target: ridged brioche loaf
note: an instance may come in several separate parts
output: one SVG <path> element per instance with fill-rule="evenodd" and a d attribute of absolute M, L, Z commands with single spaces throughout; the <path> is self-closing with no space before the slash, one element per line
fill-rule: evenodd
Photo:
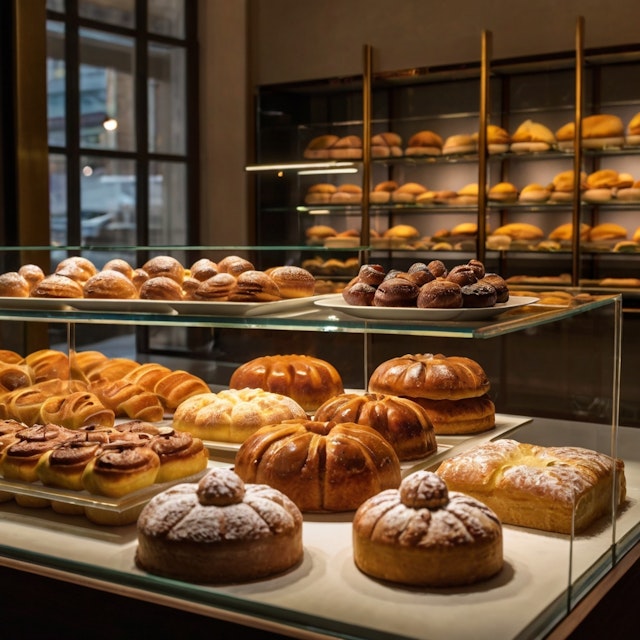
<path fill-rule="evenodd" d="M 307 355 L 289 354 L 285 355 L 262 356 L 247 362 L 236 369 L 231 376 L 229 384 L 230 389 L 256 388 L 290 397 L 308 412 L 314 411 L 326 400 L 344 391 L 341 377 L 335 367 L 325 360 Z"/>
<path fill-rule="evenodd" d="M 392 446 L 376 431 L 370 427 L 353 423 L 320 422 L 316 420 L 296 419 L 263 427 L 245 440 L 235 457 L 235 472 L 246 482 L 267 484 L 283 492 L 304 512 L 334 512 L 355 510 L 366 499 L 385 489 L 396 488 L 400 482 L 400 463 Z"/>
<path fill-rule="evenodd" d="M 345 393 L 328 400 L 319 407 L 313 419 L 323 422 L 353 422 L 371 427 L 381 434 L 393 447 L 400 461 L 422 458 L 436 451 L 437 447 L 434 428 L 425 410 L 416 403 L 405 398 L 380 394 L 370 394 Z"/>

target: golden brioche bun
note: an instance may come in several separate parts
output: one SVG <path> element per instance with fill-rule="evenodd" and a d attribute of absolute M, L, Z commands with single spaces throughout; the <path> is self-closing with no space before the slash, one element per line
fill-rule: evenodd
<path fill-rule="evenodd" d="M 589 234 L 589 240 L 594 241 L 626 239 L 627 237 L 627 230 L 620 225 L 613 223 L 603 223 L 593 227 Z"/>
<path fill-rule="evenodd" d="M 640 112 L 637 112 L 631 119 L 628 124 L 627 130 L 630 135 L 640 135 Z"/>
<path fill-rule="evenodd" d="M 519 200 L 523 202 L 544 202 L 549 199 L 551 192 L 549 188 L 537 183 L 531 183 L 522 188 L 519 195 Z"/>
<path fill-rule="evenodd" d="M 336 192 L 337 188 L 335 185 L 328 183 L 319 183 L 312 185 L 308 188 L 307 193 L 324 193 L 331 194 Z"/>
<path fill-rule="evenodd" d="M 402 185 L 396 189 L 395 193 L 406 193 L 414 195 L 418 195 L 423 193 L 428 190 L 422 185 L 418 183 L 413 182 L 409 182 Z"/>
<path fill-rule="evenodd" d="M 542 239 L 544 235 L 543 231 L 537 226 L 527 223 L 509 223 L 498 228 L 494 231 L 494 235 L 505 235 L 510 237 L 514 240 L 533 240 Z"/>
<path fill-rule="evenodd" d="M 553 190 L 556 191 L 567 192 L 571 192 L 573 189 L 575 179 L 573 170 L 568 170 L 557 174 L 552 181 Z M 581 189 L 586 188 L 586 172 L 581 172 L 580 177 L 580 185 Z"/>
<path fill-rule="evenodd" d="M 504 201 L 515 201 L 518 196 L 518 190 L 514 185 L 508 182 L 500 182 L 490 188 L 488 195 L 489 200 Z"/>
<path fill-rule="evenodd" d="M 556 143 L 556 139 L 554 133 L 544 125 L 528 119 L 523 122 L 516 130 L 511 137 L 511 150 L 516 152 L 523 151 L 543 151 L 552 148 Z"/>
<path fill-rule="evenodd" d="M 338 235 L 335 229 L 329 226 L 325 225 L 313 225 L 307 229 L 306 234 L 307 238 L 324 238 Z"/>
<path fill-rule="evenodd" d="M 456 134 L 446 138 L 442 150 L 443 154 L 474 153 L 477 149 L 477 143 L 471 134 Z"/>
<path fill-rule="evenodd" d="M 566 223 L 555 228 L 549 235 L 549 240 L 562 240 L 567 241 L 571 239 L 573 235 L 573 227 L 572 223 Z M 583 222 L 580 226 L 580 236 L 582 240 L 588 239 L 591 227 Z"/>
<path fill-rule="evenodd" d="M 425 130 L 412 135 L 409 140 L 405 151 L 405 155 L 440 155 L 443 147 L 443 138 L 433 131 Z"/>
<path fill-rule="evenodd" d="M 390 192 L 394 191 L 400 187 L 397 182 L 393 180 L 388 180 L 378 183 L 374 188 L 374 192 Z"/>
<path fill-rule="evenodd" d="M 592 147 L 615 146 L 624 142 L 624 126 L 621 119 L 617 116 L 609 114 L 593 114 L 582 119 L 582 144 L 586 147 Z M 575 122 L 568 122 L 556 131 L 556 138 L 561 148 L 567 148 L 572 146 L 575 134 Z"/>
<path fill-rule="evenodd" d="M 619 179 L 619 175 L 617 171 L 610 169 L 602 169 L 589 174 L 586 179 L 586 185 L 587 189 L 600 188 L 611 188 L 618 185 Z"/>
<path fill-rule="evenodd" d="M 390 238 L 413 239 L 420 237 L 419 231 L 414 227 L 410 225 L 399 224 L 392 227 L 387 230 L 383 234 L 385 238 Z"/>
<path fill-rule="evenodd" d="M 451 236 L 462 235 L 475 235 L 477 232 L 477 223 L 466 222 L 468 223 L 461 223 L 455 226 L 451 231 Z"/>

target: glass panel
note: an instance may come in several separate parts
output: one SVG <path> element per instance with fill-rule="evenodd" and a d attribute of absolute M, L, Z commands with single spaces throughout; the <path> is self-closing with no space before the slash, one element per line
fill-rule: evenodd
<path fill-rule="evenodd" d="M 180 38 L 184 38 L 184 0 L 148 0 L 148 30 L 153 33 Z"/>
<path fill-rule="evenodd" d="M 175 245 L 186 244 L 187 238 L 186 169 L 186 165 L 182 163 L 154 162 L 150 164 L 149 193 L 149 228 L 150 245 L 157 245 L 168 244 Z"/>
<path fill-rule="evenodd" d="M 52 245 L 67 245 L 67 165 L 66 156 L 59 154 L 50 154 L 49 159 L 49 187 L 50 209 L 50 240 Z"/>
<path fill-rule="evenodd" d="M 185 90 L 185 49 L 176 47 L 154 44 L 149 47 L 148 111 L 149 133 L 149 151 L 153 152 L 185 154 L 186 113 L 185 108 L 186 101 Z"/>
<path fill-rule="evenodd" d="M 86 156 L 81 159 L 81 239 L 83 245 L 89 244 L 100 246 L 127 245 L 132 247 L 136 242 L 136 172 L 135 161 Z M 101 267 L 111 256 L 105 251 L 85 256 Z"/>
<path fill-rule="evenodd" d="M 135 0 L 79 0 L 78 5 L 78 10 L 81 17 L 125 27 L 133 27 L 135 20 L 135 12 L 134 10 Z"/>
<path fill-rule="evenodd" d="M 46 6 L 47 10 L 59 12 L 65 12 L 65 0 L 47 0 Z"/>
<path fill-rule="evenodd" d="M 64 53 L 65 31 L 63 23 L 48 20 L 47 25 L 47 103 L 48 125 L 48 141 L 51 146 L 64 146 L 66 142 L 66 115 L 65 100 L 66 94 L 65 85 L 66 67 Z"/>
<path fill-rule="evenodd" d="M 135 149 L 134 108 L 134 40 L 94 30 L 80 30 L 80 68 L 79 73 L 80 103 L 80 132 L 81 146 L 86 147 L 125 150 Z"/>

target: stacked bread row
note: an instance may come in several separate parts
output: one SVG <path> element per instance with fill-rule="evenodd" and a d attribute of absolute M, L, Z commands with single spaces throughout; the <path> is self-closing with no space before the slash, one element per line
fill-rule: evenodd
<path fill-rule="evenodd" d="M 301 267 L 283 266 L 264 271 L 257 270 L 250 261 L 239 256 L 227 256 L 217 262 L 204 258 L 186 268 L 175 258 L 163 255 L 151 258 L 139 268 L 134 268 L 123 259 L 112 259 L 99 269 L 87 258 L 76 256 L 63 259 L 48 276 L 36 265 L 23 265 L 17 272 L 8 272 L 0 275 L 0 296 L 50 298 L 138 299 L 179 301 L 183 300 L 212 301 L 265 302 L 313 295 L 315 283 L 313 276 Z"/>
<path fill-rule="evenodd" d="M 138 421 L 127 422 L 115 427 L 93 426 L 69 429 L 54 423 L 27 425 L 11 420 L 2 420 L 0 424 L 0 472 L 5 479 L 27 483 L 39 482 L 46 486 L 72 491 L 85 491 L 96 495 L 119 498 L 158 483 L 162 483 L 193 475 L 205 469 L 208 462 L 208 453 L 201 441 L 190 434 L 177 432 L 170 428 L 159 428 L 150 423 Z M 41 498 L 26 494 L 5 492 L 1 495 L 4 500 L 15 499 L 21 506 L 38 507 L 51 506 L 60 513 L 87 513 L 88 517 L 105 524 L 123 524 L 119 514 L 104 513 L 99 508 L 79 506 L 60 500 Z"/>
<path fill-rule="evenodd" d="M 142 363 L 126 358 L 110 358 L 97 351 L 77 352 L 71 359 L 63 352 L 52 349 L 43 349 L 24 356 L 11 351 L 0 351 L 0 419 L 13 419 L 28 425 L 50 422 L 73 429 L 94 425 L 112 427 L 116 418 L 127 418 L 154 422 L 162 420 L 165 414 L 171 414 L 183 400 L 195 394 L 208 392 L 210 388 L 204 380 L 185 370 L 173 370 L 157 363 Z"/>
<path fill-rule="evenodd" d="M 478 153 L 479 133 L 458 133 L 445 138 L 433 130 L 422 130 L 411 135 L 405 145 L 401 136 L 393 132 L 385 132 L 373 135 L 371 141 L 371 154 L 373 158 L 456 155 L 466 155 Z M 487 147 L 490 154 L 511 152 L 518 153 L 542 152 L 554 149 L 573 150 L 575 134 L 575 124 L 572 120 L 554 131 L 542 123 L 527 119 L 520 124 L 512 134 L 498 125 L 488 124 L 486 132 Z M 626 124 L 615 114 L 593 114 L 582 119 L 581 143 L 584 148 L 602 148 L 640 145 L 640 112 Z M 342 137 L 332 134 L 324 134 L 311 139 L 302 155 L 308 159 L 362 159 L 362 141 L 359 136 L 350 134 Z"/>

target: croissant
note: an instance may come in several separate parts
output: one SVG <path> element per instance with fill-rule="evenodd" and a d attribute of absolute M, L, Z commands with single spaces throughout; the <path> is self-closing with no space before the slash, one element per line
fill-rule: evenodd
<path fill-rule="evenodd" d="M 77 429 L 91 425 L 110 427 L 114 426 L 115 420 L 115 413 L 103 405 L 95 394 L 87 391 L 79 391 L 64 395 L 51 396 L 41 404 L 40 415 L 43 422 L 56 424 L 69 429 Z"/>
<path fill-rule="evenodd" d="M 34 374 L 32 370 L 28 365 L 0 363 L 0 394 L 19 388 L 30 386 L 34 381 Z"/>
<path fill-rule="evenodd" d="M 171 369 L 160 364 L 154 363 L 145 363 L 134 369 L 125 376 L 126 380 L 140 386 L 145 390 L 150 391 L 154 391 L 157 383 L 163 378 L 171 373 Z"/>
<path fill-rule="evenodd" d="M 101 352 L 96 350 L 87 350 L 89 351 L 77 352 L 72 355 L 71 360 L 72 377 L 78 377 L 88 379 L 92 371 L 98 366 L 105 363 L 109 358 Z"/>
<path fill-rule="evenodd" d="M 52 349 L 41 349 L 27 355 L 24 359 L 24 363 L 31 367 L 35 375 L 34 382 L 38 382 L 51 379 L 61 379 L 68 380 L 70 375 L 69 359 L 67 355 L 60 351 Z"/>
<path fill-rule="evenodd" d="M 156 394 L 146 390 L 140 386 L 126 380 L 101 380 L 91 385 L 91 389 L 106 408 L 111 409 L 117 417 L 126 417 L 147 422 L 156 422 L 162 420 L 164 413 L 164 407 Z"/>
<path fill-rule="evenodd" d="M 112 380 L 118 380 L 122 379 L 130 372 L 141 365 L 134 360 L 122 357 L 120 358 L 111 358 L 93 368 L 88 375 L 89 381 L 95 381 L 99 379 Z"/>
<path fill-rule="evenodd" d="M 158 381 L 155 387 L 154 392 L 159 396 L 167 410 L 172 411 L 176 409 L 180 403 L 192 396 L 202 393 L 210 393 L 211 390 L 205 381 L 191 373 L 181 370 L 177 370 L 170 373 Z"/>

